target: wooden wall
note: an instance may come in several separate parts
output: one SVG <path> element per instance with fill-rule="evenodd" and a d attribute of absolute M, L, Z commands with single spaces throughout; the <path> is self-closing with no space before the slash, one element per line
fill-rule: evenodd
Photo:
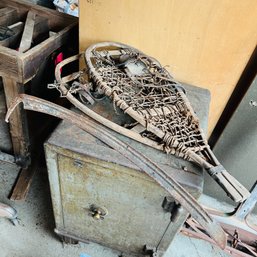
<path fill-rule="evenodd" d="M 251 0 L 126 0 L 80 0 L 80 50 L 83 51 L 89 44 L 100 41 L 118 41 L 131 45 L 156 58 L 164 65 L 169 65 L 168 69 L 177 80 L 201 87 L 208 88 L 211 92 L 212 98 L 210 110 L 209 133 L 211 133 L 227 102 L 248 60 L 256 45 L 257 39 L 257 0 Z"/>

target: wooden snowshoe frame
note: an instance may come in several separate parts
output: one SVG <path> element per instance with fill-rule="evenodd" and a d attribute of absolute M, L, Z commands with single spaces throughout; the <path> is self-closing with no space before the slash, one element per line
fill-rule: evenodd
<path fill-rule="evenodd" d="M 89 74 L 89 78 L 95 83 L 97 89 L 112 99 L 114 105 L 122 110 L 129 115 L 146 129 L 144 136 L 156 141 L 163 146 L 164 151 L 194 162 L 207 170 L 207 171 L 218 183 L 234 201 L 240 202 L 246 199 L 250 194 L 234 177 L 229 174 L 219 162 L 211 150 L 199 125 L 199 121 L 192 108 L 181 86 L 157 60 L 144 54 L 138 50 L 132 47 L 123 44 L 111 42 L 105 42 L 91 45 L 85 52 L 85 59 Z"/>
<path fill-rule="evenodd" d="M 205 169 L 235 202 L 241 202 L 248 198 L 250 194 L 248 190 L 229 174 L 219 162 L 211 150 L 200 127 L 198 119 L 187 98 L 181 85 L 155 59 L 146 55 L 134 48 L 123 44 L 111 42 L 104 42 L 90 46 L 86 51 L 84 55 L 87 67 L 85 70 L 74 73 L 62 78 L 60 70 L 63 66 L 80 58 L 83 54 L 76 55 L 65 60 L 58 64 L 55 71 L 56 83 L 49 85 L 49 88 L 57 88 L 60 92 L 62 97 L 66 97 L 69 101 L 86 114 L 106 126 L 137 141 L 194 162 Z M 135 125 L 135 130 L 130 130 L 120 126 L 97 114 L 73 97 L 72 94 L 82 94 L 84 98 L 88 98 L 89 102 L 93 101 L 90 90 L 96 91 L 109 97 L 114 102 L 114 107 L 118 107 L 135 120 Z M 137 126 L 141 126 L 139 130 L 136 130 Z M 71 85 L 69 83 L 73 81 Z"/>

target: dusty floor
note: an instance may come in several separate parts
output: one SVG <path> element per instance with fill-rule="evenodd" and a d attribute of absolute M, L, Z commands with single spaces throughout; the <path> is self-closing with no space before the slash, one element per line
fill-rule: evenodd
<path fill-rule="evenodd" d="M 0 257 L 118 257 L 125 256 L 120 253 L 93 243 L 87 244 L 81 243 L 77 245 L 66 245 L 62 243 L 53 231 L 54 227 L 54 221 L 47 177 L 46 172 L 43 168 L 35 175 L 30 192 L 25 202 L 12 202 L 8 200 L 7 196 L 17 175 L 18 170 L 12 165 L 0 164 L 0 202 L 12 205 L 18 212 L 20 223 L 18 226 L 13 226 L 7 219 L 0 219 Z M 164 257 L 198 257 L 215 256 L 224 257 L 229 256 L 206 242 L 200 240 L 192 239 L 182 235 L 178 235 L 175 239 Z M 202 201 L 211 202 L 203 197 Z"/>

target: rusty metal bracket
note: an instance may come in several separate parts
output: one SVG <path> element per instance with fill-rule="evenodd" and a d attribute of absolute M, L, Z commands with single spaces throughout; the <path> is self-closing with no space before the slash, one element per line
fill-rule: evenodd
<path fill-rule="evenodd" d="M 162 209 L 163 207 L 164 211 L 171 213 L 171 219 L 170 217 L 171 222 L 175 223 L 176 222 L 178 217 L 179 217 L 182 210 L 183 209 L 180 204 L 171 197 L 170 196 L 166 196 L 168 197 L 165 197 L 162 204 Z"/>
<path fill-rule="evenodd" d="M 91 119 L 85 116 L 77 114 L 53 103 L 28 95 L 22 94 L 17 97 L 8 110 L 6 117 L 7 123 L 11 114 L 19 103 L 23 103 L 23 109 L 35 111 L 51 115 L 61 119 L 63 119 L 77 126 L 83 130 L 97 138 L 123 155 L 147 174 L 161 186 L 189 212 L 206 230 L 220 248 L 224 249 L 226 245 L 226 235 L 223 230 L 217 222 L 213 220 L 207 212 L 203 208 L 184 188 L 157 165 L 145 156 L 141 154 L 130 146 L 119 140 L 108 132 L 104 127 Z"/>
<path fill-rule="evenodd" d="M 211 209 L 205 208 L 211 216 L 220 223 L 222 227 L 228 236 L 228 241 L 225 250 L 227 252 L 233 256 L 242 257 L 248 257 L 253 256 L 257 257 L 257 226 L 249 223 L 247 218 L 255 206 L 257 201 L 257 181 L 252 188 L 250 197 L 242 203 L 237 206 L 233 212 L 229 213 L 224 213 Z M 208 235 L 200 225 L 191 217 L 185 223 L 190 227 L 183 227 L 181 232 L 192 237 L 199 238 L 207 241 L 215 245 L 215 243 Z"/>

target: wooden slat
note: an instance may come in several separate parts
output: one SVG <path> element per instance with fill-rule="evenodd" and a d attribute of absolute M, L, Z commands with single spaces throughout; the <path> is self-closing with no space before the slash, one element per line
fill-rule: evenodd
<path fill-rule="evenodd" d="M 1 26 L 5 26 L 5 27 L 14 23 L 18 21 L 18 17 L 17 10 L 13 8 L 9 7 L 5 7 L 0 9 L 0 24 Z"/>
<path fill-rule="evenodd" d="M 131 131 L 138 132 L 136 133 L 141 133 L 146 130 L 146 128 L 140 124 L 138 124 L 132 128 L 131 127 Z"/>
<path fill-rule="evenodd" d="M 48 19 L 44 17 L 40 16 L 37 15 L 34 28 L 33 35 L 33 43 L 36 45 L 47 39 L 49 36 L 49 30 Z"/>
<path fill-rule="evenodd" d="M 22 67 L 20 66 L 18 66 L 18 54 L 20 54 L 16 51 L 15 50 L 0 46 L 0 76 L 5 76 L 13 78 L 17 80 L 18 80 L 22 77 L 21 75 Z"/>
<path fill-rule="evenodd" d="M 1 119 L 4 120 L 6 112 L 5 97 L 3 91 L 2 93 L 0 89 L 0 121 Z"/>
<path fill-rule="evenodd" d="M 19 52 L 23 53 L 30 49 L 30 48 L 32 44 L 33 35 L 35 22 L 36 15 L 34 12 L 30 11 L 29 10 L 27 17 L 25 24 L 25 25 L 22 36 L 19 48 Z"/>
<path fill-rule="evenodd" d="M 2 6 L 6 6 L 10 7 L 15 8 L 18 10 L 20 17 L 24 18 L 27 14 L 28 10 L 32 11 L 38 15 L 45 17 L 49 19 L 49 27 L 53 30 L 59 30 L 65 27 L 74 23 L 77 23 L 77 18 L 67 14 L 58 12 L 35 4 L 26 2 L 21 0 L 1 0 L 0 3 L 0 7 Z"/>
<path fill-rule="evenodd" d="M 17 23 L 16 23 L 12 25 L 8 26 L 8 28 L 12 30 L 14 33 L 15 34 L 11 36 L 4 40 L 0 41 L 0 45 L 2 46 L 9 47 L 13 47 L 16 43 L 17 45 L 17 42 L 23 30 L 24 24 L 23 22 L 19 22 Z"/>
<path fill-rule="evenodd" d="M 21 169 L 20 173 L 16 182 L 10 195 L 10 199 L 16 201 L 20 201 L 25 200 L 29 190 L 31 184 L 33 179 L 33 177 L 38 170 L 40 165 L 40 161 L 43 159 L 44 153 L 43 144 L 50 132 L 56 124 L 56 120 L 52 118 L 47 117 L 41 114 L 31 112 L 29 118 L 38 123 L 37 121 L 43 122 L 39 125 L 33 124 L 29 124 L 33 126 L 29 128 L 37 131 L 31 136 L 30 140 L 32 146 L 31 155 L 31 165 L 25 169 Z"/>
<path fill-rule="evenodd" d="M 28 153 L 28 139 L 27 122 L 25 113 L 21 106 L 18 106 L 13 113 L 10 118 L 10 132 L 12 140 L 14 155 L 19 156 L 27 157 Z M 3 77 L 3 82 L 5 94 L 7 109 L 10 105 L 13 100 L 18 94 L 24 92 L 24 89 L 22 85 L 9 78 Z"/>
<path fill-rule="evenodd" d="M 21 60 L 23 64 L 23 83 L 25 83 L 35 76 L 36 73 L 40 66 L 47 57 L 66 42 L 69 40 L 73 40 L 71 34 L 72 30 L 75 31 L 76 24 L 72 24 L 64 29 L 60 32 L 44 41 L 38 45 L 37 45 L 25 53 L 21 56 Z"/>
<path fill-rule="evenodd" d="M 9 199 L 15 201 L 21 201 L 25 200 L 29 190 L 34 175 L 37 171 L 37 167 L 35 166 L 30 165 L 29 167 L 25 169 L 21 169 L 17 180 L 14 186 L 13 190 L 10 194 Z"/>

